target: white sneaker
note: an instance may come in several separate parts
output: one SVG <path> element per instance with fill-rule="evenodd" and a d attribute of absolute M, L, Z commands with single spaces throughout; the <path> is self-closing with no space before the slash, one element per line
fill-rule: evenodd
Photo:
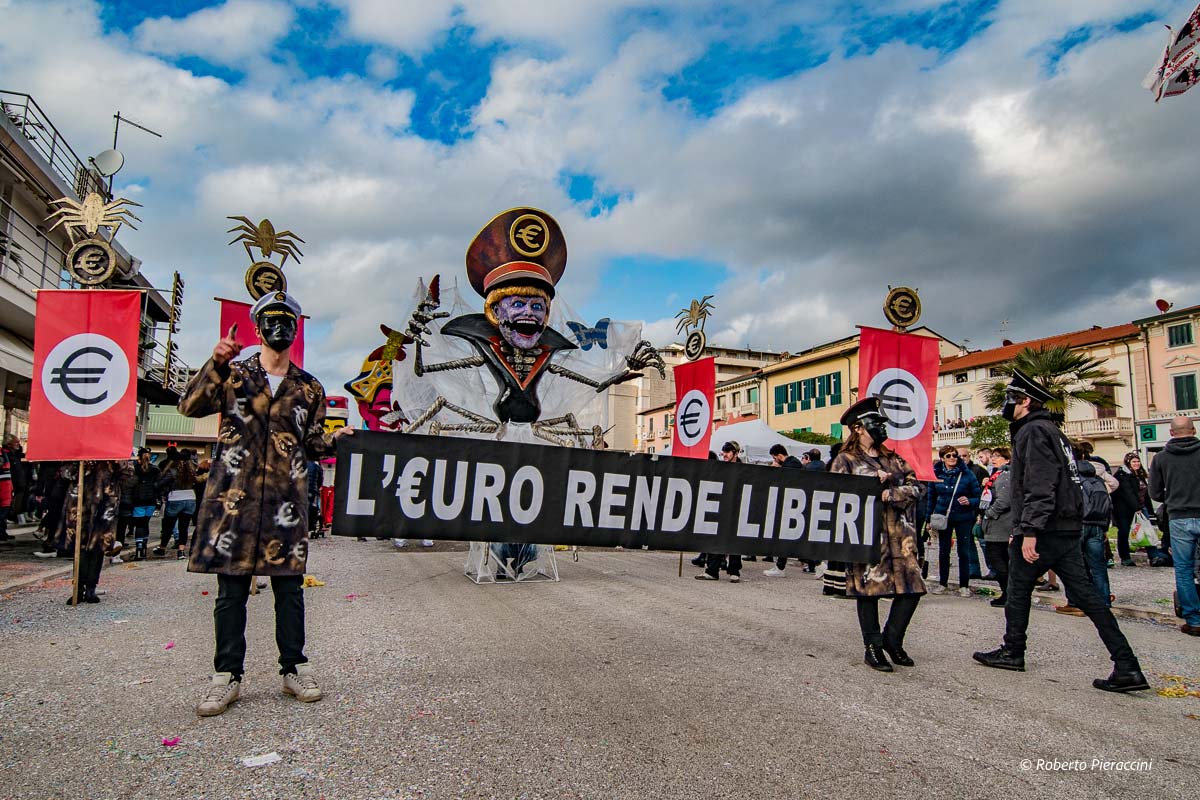
<path fill-rule="evenodd" d="M 434 546 L 434 541 L 427 539 L 423 539 L 421 542 L 421 546 L 424 547 L 429 548 Z"/>
<path fill-rule="evenodd" d="M 728 580 L 732 583 L 740 583 L 740 575 L 730 575 Z"/>
<path fill-rule="evenodd" d="M 958 592 L 960 596 L 965 598 L 972 597 L 974 593 L 971 589 L 966 587 L 961 587 Z"/>
<path fill-rule="evenodd" d="M 258 589 L 264 589 L 268 587 L 269 583 L 268 578 L 264 577 L 256 577 L 256 585 Z"/>
<path fill-rule="evenodd" d="M 240 698 L 240 682 L 232 679 L 232 674 L 228 672 L 221 672 L 213 675 L 212 680 L 203 698 L 196 708 L 196 713 L 200 716 L 214 716 L 222 714 L 228 707 L 232 703 Z"/>
<path fill-rule="evenodd" d="M 395 549 L 401 549 L 407 547 L 408 540 L 403 538 L 393 538 L 391 541 Z"/>
<path fill-rule="evenodd" d="M 776 567 L 773 567 L 768 569 L 763 572 L 764 575 L 770 577 L 780 577 L 785 575 L 785 571 Z"/>
<path fill-rule="evenodd" d="M 936 583 L 930 586 L 928 590 L 930 594 L 936 595 L 940 595 L 946 593 L 946 588 L 940 584 Z"/>
<path fill-rule="evenodd" d="M 35 557 L 42 558 L 57 558 L 57 552 L 53 551 L 48 552 L 38 551 L 34 552 Z"/>
<path fill-rule="evenodd" d="M 110 560 L 110 565 L 118 565 L 124 563 L 122 558 L 119 556 L 113 556 Z"/>
<path fill-rule="evenodd" d="M 296 674 L 289 673 L 283 676 L 283 684 L 282 689 L 283 693 L 294 697 L 301 702 L 314 702 L 322 699 L 322 693 L 316 681 L 310 664 L 305 663 L 296 665 Z"/>

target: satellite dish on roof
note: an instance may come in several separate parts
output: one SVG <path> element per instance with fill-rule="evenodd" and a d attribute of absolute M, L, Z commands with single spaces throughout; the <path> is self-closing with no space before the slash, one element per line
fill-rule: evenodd
<path fill-rule="evenodd" d="M 1165 313 L 1170 310 L 1174 305 L 1164 299 L 1157 299 L 1155 304 L 1160 313 Z"/>
<path fill-rule="evenodd" d="M 102 152 L 94 157 L 89 158 L 89 160 L 95 168 L 102 176 L 107 177 L 115 174 L 124 166 L 124 156 L 119 150 L 111 149 Z"/>

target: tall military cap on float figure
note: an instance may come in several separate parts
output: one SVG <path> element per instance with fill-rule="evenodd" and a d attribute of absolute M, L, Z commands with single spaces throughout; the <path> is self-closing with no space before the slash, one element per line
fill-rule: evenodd
<path fill-rule="evenodd" d="M 480 296 L 486 298 L 492 290 L 502 286 L 516 284 L 536 285 L 547 291 L 550 297 L 554 297 L 554 288 L 564 272 L 567 258 L 565 239 L 557 222 L 546 212 L 530 207 L 519 207 L 502 212 L 487 223 L 470 244 L 466 256 L 466 267 L 470 284 Z"/>
<path fill-rule="evenodd" d="M 1013 368 L 1009 384 L 1005 390 L 1019 393 L 1039 402 L 1045 404 L 1053 400 L 1053 395 L 1043 386 L 1031 377 L 1017 368 Z"/>

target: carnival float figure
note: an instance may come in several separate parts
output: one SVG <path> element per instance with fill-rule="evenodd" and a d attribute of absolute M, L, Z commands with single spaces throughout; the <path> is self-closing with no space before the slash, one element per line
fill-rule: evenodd
<path fill-rule="evenodd" d="M 404 345 L 411 340 L 401 332 L 393 330 L 386 325 L 380 325 L 381 332 L 388 338 L 385 343 L 371 352 L 364 361 L 359 375 L 343 385 L 354 400 L 367 430 L 395 432 L 408 424 L 408 420 L 398 411 L 398 404 L 393 402 L 393 362 L 403 361 L 406 357 Z"/>
<path fill-rule="evenodd" d="M 453 431 L 493 435 L 503 439 L 510 423 L 529 424 L 533 436 L 561 446 L 600 447 L 603 439 L 603 425 L 582 429 L 573 411 L 543 419 L 539 387 L 547 374 L 590 387 L 598 395 L 613 385 L 642 376 L 641 370 L 654 367 L 665 379 L 665 364 L 649 341 L 638 341 L 620 369 L 601 379 L 592 378 L 561 363 L 563 352 L 577 350 L 577 345 L 549 326 L 552 301 L 566 264 L 567 250 L 559 225 L 549 214 L 534 208 L 515 208 L 494 217 L 475 238 L 467 251 L 466 266 L 471 287 L 484 299 L 484 313 L 465 314 L 446 320 L 439 333 L 465 341 L 474 352 L 467 357 L 427 364 L 424 355 L 433 322 L 452 315 L 440 310 L 440 277 L 435 275 L 410 321 L 407 334 L 414 344 L 413 375 L 418 378 L 432 373 L 486 368 L 496 382 L 491 419 L 441 394 L 403 430 L 414 433 L 428 423 L 430 435 Z M 459 421 L 443 422 L 435 418 L 443 411 L 453 412 Z"/>
<path fill-rule="evenodd" d="M 381 425 L 394 425 L 407 418 L 402 432 L 491 438 L 585 448 L 604 448 L 608 387 L 643 376 L 641 371 L 652 367 L 665 379 L 665 365 L 657 350 L 640 336 L 640 327 L 604 319 L 592 327 L 570 319 L 554 306 L 555 289 L 566 267 L 567 249 L 559 224 L 546 212 L 522 206 L 496 215 L 472 241 L 465 258 L 470 287 L 484 300 L 483 313 L 473 312 L 452 288 L 451 311 L 442 311 L 443 297 L 440 275 L 419 286 L 415 309 L 393 362 L 390 399 L 395 409 L 380 418 Z M 522 580 L 538 574 L 557 579 L 552 548 L 516 543 L 472 544 L 466 573 L 477 582 L 499 579 Z M 398 362 L 411 356 L 412 372 L 401 381 Z M 572 339 L 552 327 L 552 310 Z"/>

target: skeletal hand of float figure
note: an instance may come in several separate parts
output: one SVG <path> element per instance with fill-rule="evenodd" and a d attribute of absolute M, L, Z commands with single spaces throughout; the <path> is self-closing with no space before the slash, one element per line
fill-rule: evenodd
<path fill-rule="evenodd" d="M 434 321 L 451 316 L 449 312 L 439 311 L 440 303 L 439 276 L 434 276 L 425 297 L 419 304 L 410 321 L 407 334 L 415 345 L 414 374 L 419 377 L 428 372 L 449 371 L 487 366 L 485 359 L 480 355 L 429 365 L 424 364 L 422 348 L 429 345 L 422 336 L 431 334 L 430 326 Z M 642 376 L 638 371 L 652 366 L 665 379 L 665 362 L 650 342 L 642 339 L 626 359 L 627 367 L 602 381 L 597 381 L 551 362 L 545 371 L 591 387 L 599 394 L 613 385 Z M 439 394 L 431 406 L 404 430 L 410 434 L 432 419 L 444 408 L 463 416 L 470 422 L 448 425 L 432 422 L 429 433 L 436 435 L 443 431 L 457 431 L 503 435 L 505 423 L 494 421 L 451 403 Z M 580 428 L 573 414 L 532 422 L 531 429 L 535 436 L 559 445 L 587 447 L 589 435 L 591 448 L 600 447 L 604 432 L 597 424 L 588 432 Z"/>

